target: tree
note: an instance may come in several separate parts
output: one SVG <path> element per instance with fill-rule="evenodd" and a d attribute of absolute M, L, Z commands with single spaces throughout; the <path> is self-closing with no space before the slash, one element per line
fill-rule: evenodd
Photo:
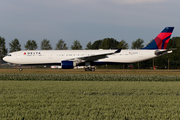
<path fill-rule="evenodd" d="M 128 43 L 125 42 L 127 41 L 121 40 L 118 45 L 117 47 L 120 48 L 124 49 L 128 49 L 129 47 Z"/>
<path fill-rule="evenodd" d="M 104 38 L 102 41 L 100 48 L 103 49 L 117 49 L 117 46 L 119 42 L 113 38 Z"/>
<path fill-rule="evenodd" d="M 38 46 L 37 45 L 36 41 L 32 40 L 28 40 L 24 46 L 26 50 L 36 50 Z"/>
<path fill-rule="evenodd" d="M 64 43 L 64 42 L 61 38 L 56 45 L 56 50 L 67 50 L 68 48 L 67 46 L 66 48 L 66 43 Z"/>
<path fill-rule="evenodd" d="M 91 45 L 91 49 L 100 49 L 100 48 L 102 41 L 103 40 L 97 40 Z"/>
<path fill-rule="evenodd" d="M 45 39 L 43 39 L 43 41 L 41 43 L 41 50 L 51 50 L 52 48 L 49 40 Z"/>
<path fill-rule="evenodd" d="M 167 46 L 167 50 L 168 49 L 176 48 L 176 50 L 172 50 L 174 51 L 170 54 L 168 54 L 164 57 L 167 57 L 165 58 L 167 62 L 167 58 L 169 61 L 169 65 L 170 63 L 169 67 L 173 69 L 179 69 L 180 67 L 180 60 L 179 62 L 180 58 L 180 37 L 174 37 L 172 38 L 171 38 Z"/>
<path fill-rule="evenodd" d="M 138 40 L 132 42 L 132 47 L 130 48 L 135 49 L 140 49 L 144 47 L 143 42 L 144 44 L 144 40 L 139 38 L 140 39 L 136 39 Z M 139 61 L 138 64 L 138 70 L 140 68 L 139 65 Z"/>
<path fill-rule="evenodd" d="M 139 38 L 140 39 L 136 39 L 138 40 L 132 42 L 132 47 L 130 48 L 135 49 L 140 49 L 144 47 L 143 42 L 144 44 L 144 40 Z"/>
<path fill-rule="evenodd" d="M 79 41 L 77 40 L 76 39 L 73 43 L 73 45 L 71 45 L 71 49 L 74 50 L 82 50 L 82 47 Z"/>
<path fill-rule="evenodd" d="M 9 52 L 20 51 L 21 50 L 21 46 L 18 39 L 16 38 L 13 40 L 12 41 L 10 44 L 9 42 L 10 50 Z"/>
<path fill-rule="evenodd" d="M 7 50 L 5 46 L 5 39 L 4 38 L 0 36 L 0 65 L 1 63 L 1 59 L 5 56 L 7 55 Z"/>
<path fill-rule="evenodd" d="M 91 49 L 92 43 L 91 45 L 91 40 L 86 46 L 85 50 L 86 48 L 86 50 Z"/>

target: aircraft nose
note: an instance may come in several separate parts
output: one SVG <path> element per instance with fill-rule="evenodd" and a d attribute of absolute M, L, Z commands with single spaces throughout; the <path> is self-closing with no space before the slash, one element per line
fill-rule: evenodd
<path fill-rule="evenodd" d="M 3 61 L 6 61 L 7 63 L 7 57 L 3 57 Z"/>

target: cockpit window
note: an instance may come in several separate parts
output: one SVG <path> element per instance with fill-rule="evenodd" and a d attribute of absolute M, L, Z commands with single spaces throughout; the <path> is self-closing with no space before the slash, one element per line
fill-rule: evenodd
<path fill-rule="evenodd" d="M 13 56 L 10 54 L 6 55 L 9 56 Z"/>

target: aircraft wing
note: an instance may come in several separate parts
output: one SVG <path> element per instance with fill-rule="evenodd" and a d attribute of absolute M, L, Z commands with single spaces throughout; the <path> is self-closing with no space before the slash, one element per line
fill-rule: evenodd
<path fill-rule="evenodd" d="M 106 58 L 108 56 L 106 55 L 111 55 L 116 53 L 120 53 L 121 49 L 116 50 L 115 52 L 102 54 L 94 55 L 82 57 L 80 57 L 72 60 L 77 60 L 78 61 L 79 60 L 84 62 L 87 61 L 85 62 L 89 61 L 87 62 L 94 61 L 100 59 Z"/>

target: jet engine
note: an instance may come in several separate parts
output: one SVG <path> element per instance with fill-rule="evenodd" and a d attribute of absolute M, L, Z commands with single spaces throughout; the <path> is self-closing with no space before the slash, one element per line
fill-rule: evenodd
<path fill-rule="evenodd" d="M 76 65 L 77 64 L 73 61 L 61 61 L 62 70 L 63 69 L 73 69 Z"/>

